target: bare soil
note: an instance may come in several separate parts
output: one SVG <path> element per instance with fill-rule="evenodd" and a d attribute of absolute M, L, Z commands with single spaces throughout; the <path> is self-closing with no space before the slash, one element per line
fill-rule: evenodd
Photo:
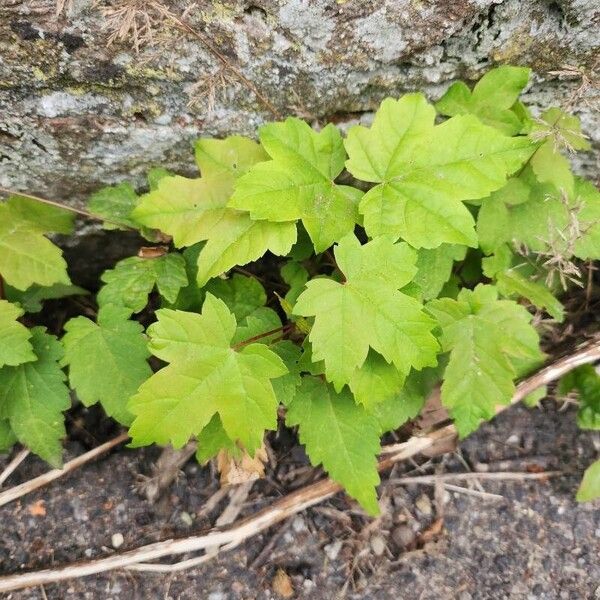
<path fill-rule="evenodd" d="M 370 520 L 343 494 L 301 514 L 200 567 L 173 574 L 146 574 L 118 571 L 5 595 L 14 600 L 57 599 L 123 600 L 239 600 L 281 598 L 286 591 L 275 583 L 276 577 L 292 587 L 295 598 L 408 599 L 600 599 L 600 504 L 577 504 L 573 496 L 583 471 L 600 450 L 600 435 L 576 430 L 574 410 L 559 411 L 555 401 L 545 401 L 540 409 L 511 408 L 462 443 L 458 453 L 419 462 L 395 468 L 392 478 L 406 471 L 410 474 L 463 471 L 487 465 L 490 471 L 534 471 L 559 469 L 562 476 L 540 481 L 481 481 L 481 488 L 458 481 L 454 484 L 503 496 L 499 499 L 446 490 L 435 494 L 431 485 L 398 486 L 385 477 L 380 489 L 383 513 L 379 520 Z M 112 546 L 114 533 L 124 536 L 120 551 L 165 538 L 183 536 L 208 530 L 227 504 L 227 497 L 209 515 L 202 514 L 206 501 L 219 487 L 211 467 L 200 467 L 192 460 L 169 491 L 153 506 L 135 489 L 141 476 L 148 475 L 159 450 L 121 448 L 77 471 L 68 478 L 0 509 L 0 573 L 5 574 L 52 566 L 117 552 Z M 275 458 L 265 479 L 255 484 L 242 513 L 251 514 L 297 486 L 321 475 L 307 466 L 306 458 L 287 429 L 281 431 L 271 440 Z M 67 460 L 115 434 L 113 426 L 93 411 L 84 411 L 72 418 Z M 46 465 L 30 456 L 4 485 L 14 485 L 45 471 Z"/>

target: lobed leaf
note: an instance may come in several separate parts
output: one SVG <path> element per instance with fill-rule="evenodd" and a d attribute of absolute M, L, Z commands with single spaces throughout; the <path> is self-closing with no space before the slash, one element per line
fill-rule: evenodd
<path fill-rule="evenodd" d="M 416 271 L 416 254 L 406 243 L 394 243 L 386 237 L 378 238 L 362 246 L 353 234 L 345 237 L 334 250 L 339 268 L 347 279 L 343 284 L 323 277 L 309 281 L 294 308 L 294 315 L 315 316 L 315 321 L 309 336 L 312 345 L 314 361 L 324 360 L 326 377 L 338 391 L 351 380 L 355 372 L 365 362 L 370 347 L 381 355 L 386 361 L 394 364 L 399 371 L 406 374 L 412 366 L 417 369 L 435 364 L 438 346 L 431 332 L 434 324 L 424 312 L 419 301 L 397 290 L 410 282 Z"/>
<path fill-rule="evenodd" d="M 63 411 L 67 410 L 71 405 L 68 387 L 64 383 L 66 377 L 59 364 L 63 354 L 62 346 L 53 335 L 47 334 L 43 327 L 33 327 L 31 342 L 37 360 L 27 362 L 17 366 L 6 366 L 0 369 L 0 418 L 8 421 L 15 437 L 33 452 L 55 467 L 60 467 L 62 448 L 60 441 L 65 435 Z"/>
<path fill-rule="evenodd" d="M 71 319 L 65 325 L 65 334 L 62 340 L 66 352 L 61 364 L 69 367 L 69 380 L 79 399 L 87 406 L 100 402 L 107 414 L 126 426 L 131 423 L 133 416 L 126 408 L 127 401 L 137 390 L 140 385 L 151 376 L 152 372 L 147 362 L 149 356 L 142 326 L 137 322 L 128 320 L 130 312 L 127 308 L 109 305 L 100 308 L 96 323 L 82 316 Z"/>
<path fill-rule="evenodd" d="M 26 327 L 17 320 L 24 312 L 19 307 L 5 300 L 0 299 L 0 368 L 5 365 L 16 366 L 22 363 L 36 360 L 30 340 L 32 334 Z"/>
<path fill-rule="evenodd" d="M 332 479 L 342 485 L 351 497 L 356 499 L 369 514 L 374 515 L 379 513 L 375 486 L 380 482 L 377 470 L 377 455 L 380 446 L 379 437 L 379 422 L 362 407 L 356 405 L 350 393 L 346 389 L 337 394 L 330 385 L 315 377 L 304 377 L 292 403 L 288 406 L 286 421 L 289 426 L 298 426 L 300 442 L 304 444 L 312 464 L 317 465 L 321 463 Z"/>
<path fill-rule="evenodd" d="M 434 125 L 435 111 L 422 94 L 408 94 L 397 100 L 387 99 L 381 104 L 370 130 L 359 125 L 349 131 L 346 146 L 349 156 L 347 168 L 354 176 L 377 184 L 361 200 L 359 210 L 364 217 L 364 225 L 370 237 L 389 235 L 396 239 L 402 238 L 416 248 L 434 248 L 444 243 L 477 246 L 473 217 L 462 202 L 483 198 L 503 186 L 508 176 L 519 168 L 534 150 L 534 145 L 525 138 L 510 138 L 483 124 L 473 115 L 456 116 L 439 125 Z"/>

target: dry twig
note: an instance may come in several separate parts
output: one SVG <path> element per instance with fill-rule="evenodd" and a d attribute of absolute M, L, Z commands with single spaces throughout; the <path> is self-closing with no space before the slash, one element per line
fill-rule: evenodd
<path fill-rule="evenodd" d="M 31 452 L 25 448 L 20 451 L 8 464 L 0 475 L 0 488 L 6 480 L 10 476 L 29 454 Z"/>
<path fill-rule="evenodd" d="M 61 469 L 55 469 L 41 475 L 33 479 L 8 489 L 0 494 L 0 506 L 7 504 L 58 479 L 63 477 L 81 466 L 91 461 L 116 446 L 129 439 L 128 433 L 123 433 L 118 436 L 64 464 Z"/>

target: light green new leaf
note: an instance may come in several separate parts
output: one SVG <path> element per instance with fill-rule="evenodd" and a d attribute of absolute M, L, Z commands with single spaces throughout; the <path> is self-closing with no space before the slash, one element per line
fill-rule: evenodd
<path fill-rule="evenodd" d="M 464 82 L 453 83 L 435 106 L 440 114 L 451 116 L 466 114 L 472 114 L 478 117 L 485 124 L 495 127 L 507 135 L 515 135 L 521 131 L 523 124 L 518 115 L 511 109 L 529 80 L 531 70 L 527 68 L 508 66 L 504 65 L 487 72 L 474 87 L 472 92 Z"/>
<path fill-rule="evenodd" d="M 229 439 L 240 442 L 251 455 L 261 444 L 265 429 L 276 428 L 278 403 L 270 380 L 284 375 L 287 371 L 281 359 L 263 344 L 249 344 L 237 349 L 230 347 L 236 328 L 236 320 L 223 301 L 207 293 L 201 315 L 166 309 L 157 310 L 158 321 L 147 330 L 151 340 L 149 347 L 152 353 L 170 364 L 156 373 L 141 386 L 137 394 L 130 400 L 128 408 L 136 416 L 130 430 L 134 446 L 156 443 L 182 446 L 193 436 L 198 435 L 218 412 Z"/>
<path fill-rule="evenodd" d="M 417 251 L 417 271 L 414 277 L 414 282 L 418 285 L 421 290 L 423 299 L 428 300 L 435 298 L 439 295 L 445 284 L 450 278 L 453 266 L 455 261 L 459 261 L 465 259 L 467 247 L 463 246 L 443 244 L 435 249 L 427 249 L 423 248 Z"/>
<path fill-rule="evenodd" d="M 0 368 L 5 365 L 16 366 L 22 363 L 37 360 L 30 341 L 31 335 L 30 330 L 16 320 L 23 315 L 23 311 L 17 306 L 5 300 L 0 299 Z"/>
<path fill-rule="evenodd" d="M 492 253 L 505 243 L 516 242 L 535 252 L 561 253 L 566 259 L 574 255 L 586 260 L 600 258 L 600 193 L 592 183 L 581 178 L 575 178 L 573 195 L 566 196 L 549 183 L 539 183 L 531 169 L 527 167 L 519 177 L 508 181 L 507 186 L 483 200 L 478 216 L 477 230 L 481 247 L 487 253 Z"/>
<path fill-rule="evenodd" d="M 593 365 L 585 365 L 575 369 L 560 379 L 559 385 L 559 394 L 565 395 L 574 390 L 578 391 L 579 408 L 577 416 L 577 422 L 580 429 L 600 430 L 600 376 Z"/>
<path fill-rule="evenodd" d="M 9 198 L 7 202 L 9 209 L 9 214 L 13 219 L 27 221 L 32 227 L 41 233 L 50 232 L 64 234 L 72 234 L 74 227 L 74 220 L 75 214 L 71 211 L 42 203 L 35 200 L 17 195 Z"/>
<path fill-rule="evenodd" d="M 5 366 L 0 371 L 0 419 L 8 419 L 11 428 L 18 440 L 32 451 L 55 467 L 60 467 L 62 450 L 60 441 L 65 434 L 63 411 L 67 410 L 70 406 L 69 390 L 64 383 L 66 377 L 59 364 L 63 352 L 62 347 L 55 337 L 46 333 L 43 327 L 34 327 L 32 331 L 31 341 L 37 360 L 14 367 Z"/>
<path fill-rule="evenodd" d="M 35 284 L 50 286 L 56 283 L 70 284 L 65 262 L 61 250 L 42 234 L 47 231 L 68 231 L 70 220 L 64 217 L 63 211 L 48 211 L 53 207 L 34 208 L 29 204 L 24 204 L 20 197 L 12 197 L 6 202 L 0 202 L 0 274 L 7 284 L 19 290 L 25 290 Z"/>
<path fill-rule="evenodd" d="M 315 316 L 315 322 L 310 333 L 314 362 L 324 360 L 327 379 L 332 382 L 338 391 L 351 380 L 356 370 L 362 366 L 370 348 L 382 355 L 387 362 L 393 363 L 400 372 L 407 373 L 412 366 L 417 369 L 435 364 L 438 345 L 431 333 L 434 323 L 422 310 L 422 306 L 417 300 L 397 290 L 410 282 L 415 274 L 416 252 L 404 243 L 393 243 L 389 238 L 379 237 L 363 246 L 351 233 L 341 241 L 334 251 L 339 268 L 346 278 L 344 284 L 325 278 L 314 279 L 307 283 L 305 291 L 300 295 L 294 308 L 294 315 Z"/>
<path fill-rule="evenodd" d="M 353 187 L 337 185 L 334 181 L 344 167 L 345 153 L 341 136 L 338 129 L 330 123 L 319 132 L 314 131 L 308 124 L 298 118 L 289 118 L 283 122 L 264 125 L 259 131 L 260 140 L 272 160 L 255 165 L 236 182 L 234 193 L 229 203 L 230 207 L 249 211 L 252 219 L 266 219 L 273 222 L 294 222 L 301 218 L 317 252 L 322 252 L 353 229 L 357 221 L 357 204 L 363 193 Z"/>
<path fill-rule="evenodd" d="M 180 289 L 186 286 L 188 282 L 185 266 L 185 260 L 180 254 L 170 253 L 156 258 L 129 257 L 118 262 L 114 269 L 106 271 L 102 274 L 101 279 L 105 284 L 98 293 L 97 299 L 100 306 L 111 304 L 128 308 L 130 312 L 139 313 L 147 304 L 149 295 L 156 285 L 162 297 L 171 302 L 175 302 Z"/>
<path fill-rule="evenodd" d="M 477 429 L 480 422 L 494 417 L 496 405 L 509 403 L 514 392 L 517 370 L 511 359 L 518 361 L 534 361 L 540 358 L 537 333 L 530 323 L 531 317 L 525 308 L 513 301 L 497 299 L 497 290 L 492 286 L 478 285 L 474 291 L 463 289 L 456 300 L 448 299 L 432 300 L 427 307 L 437 320 L 442 330 L 441 342 L 443 350 L 451 354 L 445 371 L 442 389 L 442 403 L 448 408 L 462 438 Z"/>
<path fill-rule="evenodd" d="M 569 162 L 560 152 L 550 139 L 542 144 L 532 157 L 530 162 L 532 170 L 540 183 L 547 183 L 551 184 L 558 190 L 569 196 L 573 196 L 574 184 L 574 177 Z"/>
<path fill-rule="evenodd" d="M 501 246 L 497 250 L 495 255 L 482 259 L 483 272 L 486 276 L 494 280 L 499 293 L 505 297 L 524 297 L 537 307 L 544 310 L 560 323 L 564 318 L 564 308 L 561 303 L 544 284 L 535 281 L 522 272 L 522 268 L 528 266 L 524 263 L 515 264 L 515 258 L 507 246 Z"/>
<path fill-rule="evenodd" d="M 287 410 L 286 419 L 287 426 L 299 426 L 299 440 L 304 445 L 313 466 L 321 463 L 331 478 L 343 486 L 350 496 L 356 499 L 369 514 L 374 515 L 379 513 L 375 486 L 379 483 L 376 457 L 380 447 L 379 434 L 379 425 L 376 419 L 361 407 L 355 404 L 351 394 L 347 390 L 337 393 L 321 379 L 313 377 L 304 377 L 293 401 Z"/>
<path fill-rule="evenodd" d="M 585 472 L 576 496 L 576 500 L 579 502 L 585 502 L 594 500 L 600 497 L 600 460 L 597 460 L 588 467 Z"/>
<path fill-rule="evenodd" d="M 43 306 L 43 301 L 53 299 L 59 299 L 70 296 L 79 295 L 86 295 L 90 292 L 82 288 L 74 285 L 61 283 L 57 283 L 47 287 L 36 285 L 31 286 L 24 291 L 17 290 L 9 285 L 5 286 L 5 295 L 8 300 L 15 303 L 19 303 L 27 313 L 36 313 L 41 311 Z"/>
<path fill-rule="evenodd" d="M 201 241 L 207 241 L 198 257 L 198 283 L 201 287 L 211 278 L 220 275 L 236 265 L 243 265 L 258 259 L 268 251 L 278 255 L 286 255 L 296 240 L 296 227 L 294 223 L 275 223 L 251 219 L 247 213 L 226 207 L 233 191 L 235 179 L 249 169 L 251 165 L 268 158 L 261 147 L 251 140 L 236 135 L 225 140 L 202 139 L 196 145 L 196 157 L 202 173 L 202 178 L 192 179 L 177 176 L 161 178 L 155 190 L 142 197 L 132 216 L 137 222 L 162 231 L 172 236 L 177 247 L 190 246 Z"/>
<path fill-rule="evenodd" d="M 452 118 L 439 125 L 434 125 L 435 111 L 422 94 L 408 94 L 397 100 L 387 99 L 381 104 L 371 128 L 356 126 L 351 129 L 345 142 L 349 157 L 347 168 L 355 177 L 378 184 L 366 193 L 358 209 L 364 216 L 364 224 L 369 236 L 390 235 L 395 239 L 402 238 L 417 248 L 434 248 L 444 243 L 477 246 L 473 216 L 462 202 L 482 198 L 504 185 L 507 176 L 517 170 L 535 149 L 533 143 L 524 138 L 511 138 L 503 135 L 495 129 L 484 125 L 474 115 L 463 115 Z"/>
<path fill-rule="evenodd" d="M 533 126 L 531 134 L 535 140 L 548 139 L 553 142 L 556 147 L 563 148 L 571 151 L 576 150 L 588 150 L 592 147 L 581 130 L 581 125 L 579 120 L 576 116 L 566 113 L 559 108 L 554 107 L 544 111 L 539 120 L 538 118 Z"/>
<path fill-rule="evenodd" d="M 142 326 L 137 322 L 128 320 L 130 312 L 127 308 L 108 305 L 100 308 L 97 319 L 97 324 L 84 317 L 77 317 L 68 321 L 65 326 L 65 334 L 62 340 L 66 352 L 62 364 L 69 367 L 69 380 L 79 399 L 87 406 L 100 402 L 107 414 L 123 424 L 130 424 L 133 417 L 126 407 L 127 402 L 143 382 L 151 376 L 152 372 L 147 362 L 149 356 Z"/>

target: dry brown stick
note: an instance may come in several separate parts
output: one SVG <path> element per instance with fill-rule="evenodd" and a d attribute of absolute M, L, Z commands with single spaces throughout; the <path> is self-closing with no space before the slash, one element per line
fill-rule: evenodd
<path fill-rule="evenodd" d="M 31 452 L 25 448 L 20 451 L 8 464 L 5 468 L 0 475 L 0 488 L 6 480 L 10 476 L 29 454 Z"/>
<path fill-rule="evenodd" d="M 0 592 L 4 592 L 91 575 L 159 559 L 164 557 L 203 550 L 212 546 L 233 547 L 245 540 L 302 511 L 331 497 L 343 488 L 327 478 L 288 494 L 271 505 L 221 531 L 214 531 L 204 535 L 196 535 L 176 540 L 170 539 L 104 558 L 72 564 L 61 567 L 0 577 Z M 563 358 L 544 368 L 519 384 L 510 404 L 518 402 L 537 388 L 552 382 L 576 367 L 600 360 L 600 337 L 582 345 L 570 356 Z M 379 461 L 378 470 L 386 470 L 397 462 L 412 457 L 448 437 L 456 437 L 456 428 L 450 424 L 422 436 L 414 436 L 404 443 L 395 445 L 394 453 L 387 454 Z M 498 407 L 497 412 L 504 410 L 507 406 Z"/>
<path fill-rule="evenodd" d="M 561 475 L 562 471 L 549 471 L 547 472 L 534 473 L 526 472 L 498 472 L 476 473 L 471 472 L 467 473 L 445 473 L 437 475 L 430 475 L 407 477 L 402 477 L 389 479 L 389 484 L 417 484 L 421 483 L 428 484 L 433 484 L 439 481 L 443 483 L 450 481 L 496 480 L 511 480 L 515 481 L 544 479 Z"/>
<path fill-rule="evenodd" d="M 19 498 L 56 480 L 63 477 L 84 464 L 89 462 L 121 443 L 129 439 L 128 433 L 123 433 L 118 436 L 64 464 L 63 468 L 52 470 L 26 482 L 8 489 L 0 494 L 0 507 Z"/>

